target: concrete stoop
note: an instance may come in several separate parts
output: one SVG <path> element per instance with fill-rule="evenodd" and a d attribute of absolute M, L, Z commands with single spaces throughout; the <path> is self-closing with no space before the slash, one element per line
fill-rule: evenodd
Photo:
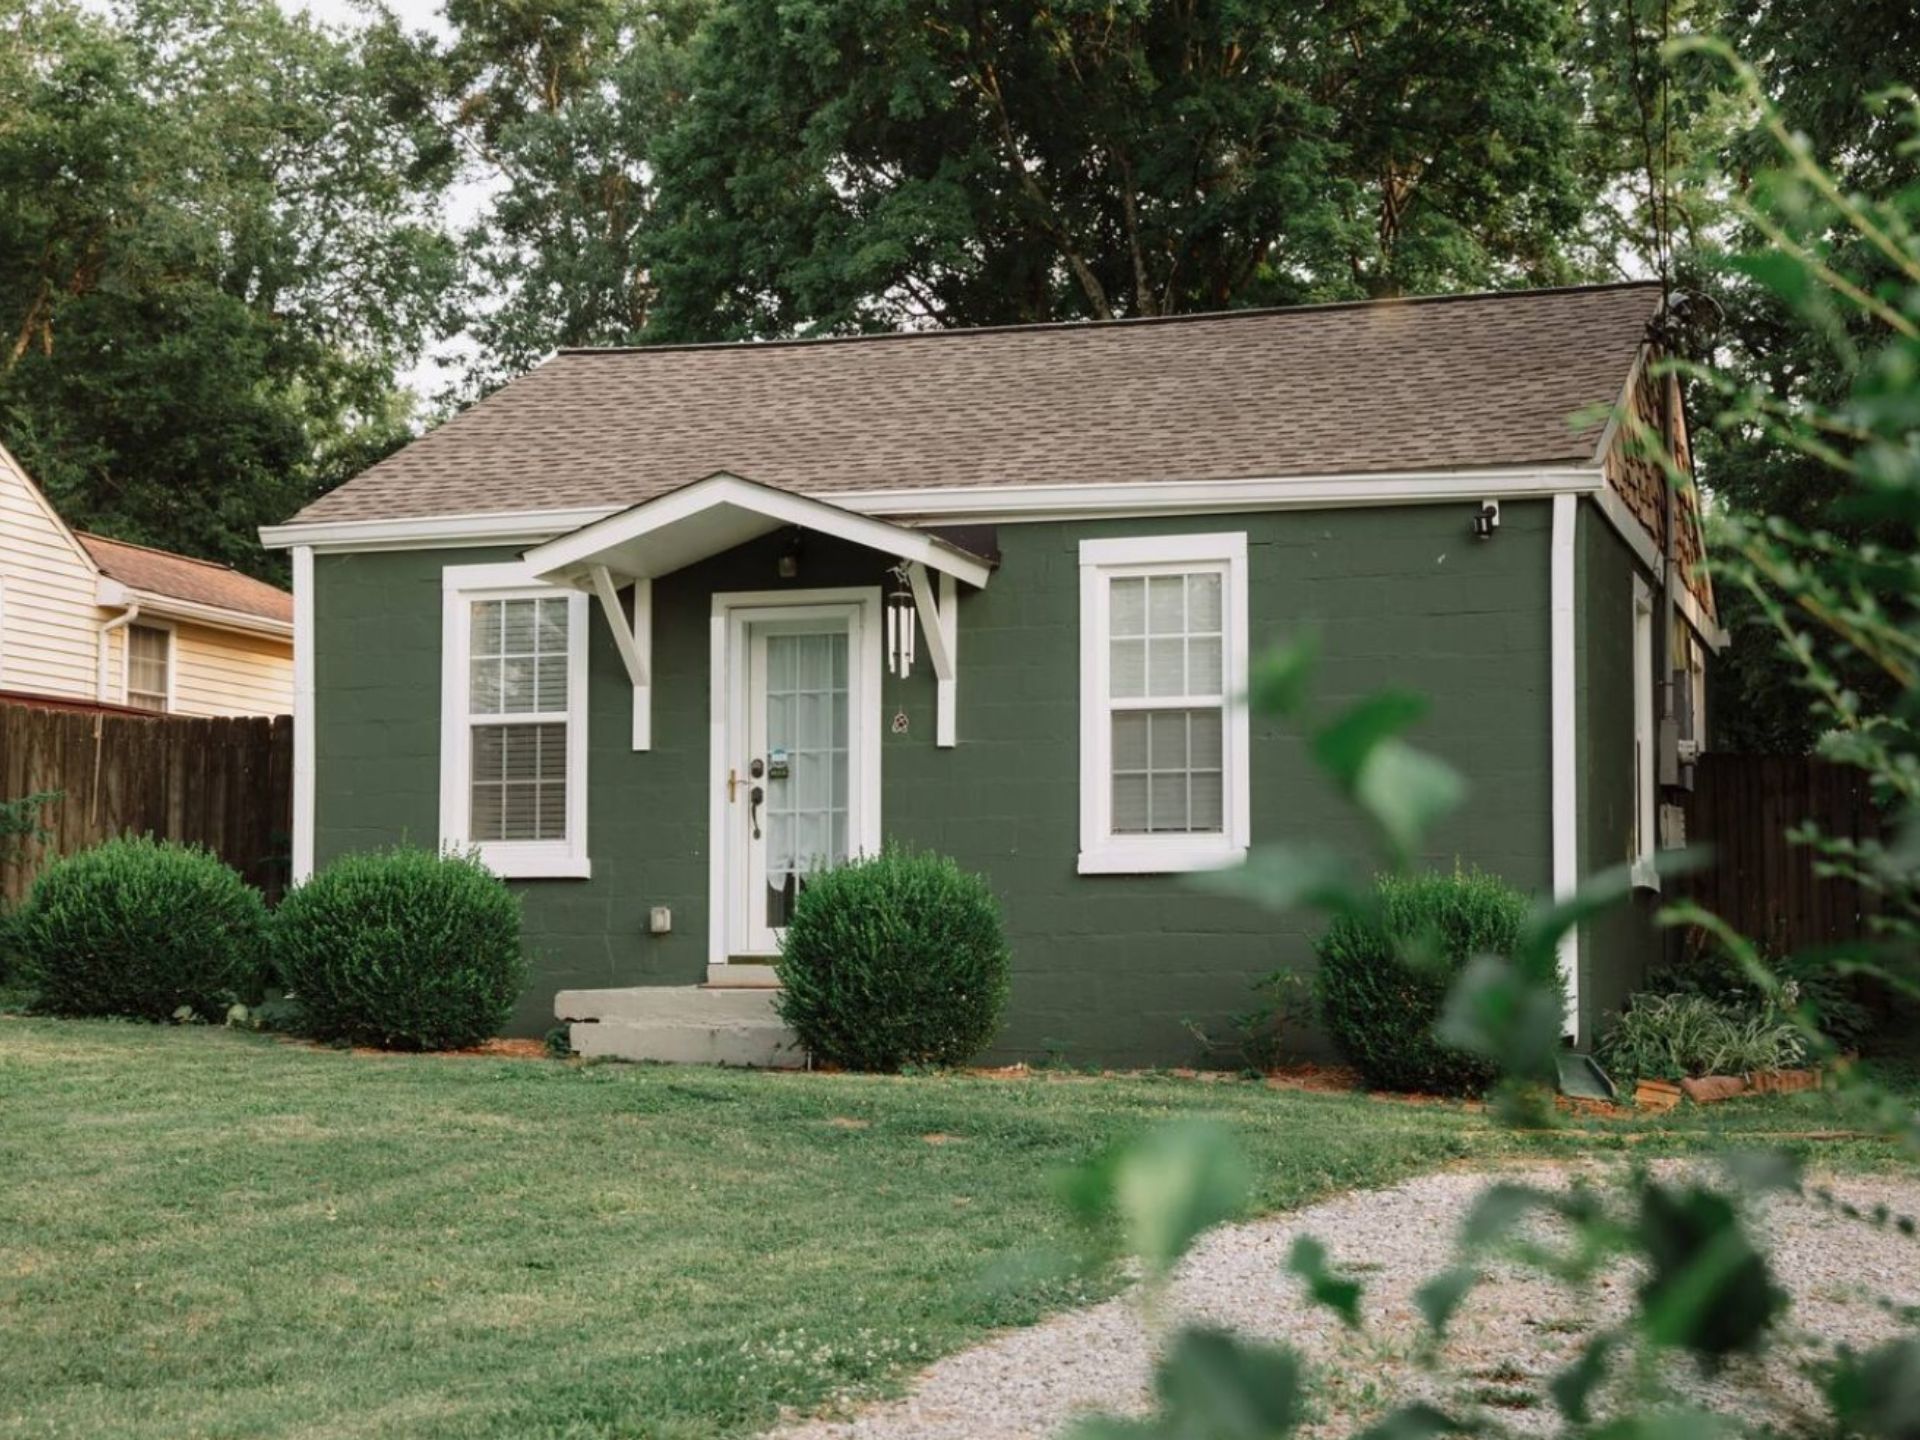
<path fill-rule="evenodd" d="M 801 1068 L 806 1060 L 793 1033 L 780 1021 L 774 1009 L 775 991 L 766 988 L 658 987 L 561 991 L 555 998 L 555 1017 L 568 1025 L 571 1046 L 577 1055 L 628 1060 L 759 1068 Z"/>

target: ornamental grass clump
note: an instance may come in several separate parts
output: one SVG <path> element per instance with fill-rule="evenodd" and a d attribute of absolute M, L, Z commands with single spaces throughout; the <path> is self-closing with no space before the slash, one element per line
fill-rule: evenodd
<path fill-rule="evenodd" d="M 893 1072 L 909 1066 L 950 1066 L 964 1062 L 984 1048 L 997 1031 L 1008 994 L 1010 962 L 997 903 L 983 879 L 941 856 L 888 848 L 884 853 L 815 874 L 800 893 L 781 945 L 779 1012 L 815 1059 L 855 1070 Z"/>
<path fill-rule="evenodd" d="M 1315 944 L 1320 963 L 1315 979 L 1315 998 L 1330 1039 L 1372 1088 L 1459 1095 L 1483 1090 L 1497 1078 L 1496 1067 L 1481 1057 L 1442 1044 L 1433 1033 L 1452 984 L 1470 960 L 1482 954 L 1510 957 L 1519 943 L 1529 906 L 1525 896 L 1499 877 L 1472 870 L 1404 876 L 1387 874 L 1376 879 L 1369 908 L 1338 915 Z"/>
<path fill-rule="evenodd" d="M 255 999 L 261 982 L 267 914 L 262 897 L 233 870 L 203 848 L 126 836 L 51 862 L 38 878 L 26 903 L 11 920 L 9 941 L 19 960 L 21 978 L 48 1012 L 76 1016 L 108 1016 L 163 1021 L 188 1013 L 204 1018 L 221 1017 L 232 1003 Z"/>
<path fill-rule="evenodd" d="M 342 857 L 288 895 L 274 916 L 271 951 L 279 978 L 300 1002 L 304 1028 L 316 1038 L 406 1050 L 458 1049 L 498 1034 L 527 982 L 522 948 L 519 899 L 474 856 L 403 847 Z"/>

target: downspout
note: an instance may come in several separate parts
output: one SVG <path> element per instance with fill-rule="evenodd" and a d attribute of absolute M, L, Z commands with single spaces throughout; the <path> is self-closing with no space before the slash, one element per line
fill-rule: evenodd
<path fill-rule="evenodd" d="M 98 631 L 99 641 L 97 657 L 97 699 L 99 703 L 112 703 L 109 698 L 109 671 L 110 637 L 112 633 L 130 624 L 137 619 L 140 613 L 140 604 L 135 601 L 128 603 L 121 614 L 103 623 Z"/>

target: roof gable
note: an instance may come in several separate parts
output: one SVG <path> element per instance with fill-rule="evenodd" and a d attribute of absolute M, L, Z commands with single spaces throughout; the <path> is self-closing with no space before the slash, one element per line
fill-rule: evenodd
<path fill-rule="evenodd" d="M 952 331 L 780 343 L 564 352 L 302 510 L 296 524 L 637 504 L 719 470 L 822 497 L 879 490 L 1211 480 L 1597 463 L 1602 424 L 1572 422 L 1618 402 L 1659 304 L 1658 285 L 1636 284 L 1147 320 Z"/>

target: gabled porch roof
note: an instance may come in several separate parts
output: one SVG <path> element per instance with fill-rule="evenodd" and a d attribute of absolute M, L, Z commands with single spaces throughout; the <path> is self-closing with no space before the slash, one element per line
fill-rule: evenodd
<path fill-rule="evenodd" d="M 680 569 L 783 527 L 797 526 L 870 548 L 976 587 L 984 587 L 993 571 L 989 562 L 933 534 L 720 471 L 529 549 L 522 557 L 541 581 L 585 588 L 597 567 L 622 581 L 654 578 Z"/>

